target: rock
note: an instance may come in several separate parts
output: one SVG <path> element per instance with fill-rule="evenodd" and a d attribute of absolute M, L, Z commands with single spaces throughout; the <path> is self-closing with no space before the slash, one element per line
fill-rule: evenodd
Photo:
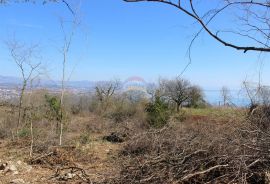
<path fill-rule="evenodd" d="M 17 171 L 15 171 L 11 174 L 16 175 L 20 173 Z"/>
<path fill-rule="evenodd" d="M 27 172 L 30 172 L 32 170 L 32 166 L 28 166 L 28 164 L 25 168 Z"/>
<path fill-rule="evenodd" d="M 18 160 L 20 161 L 17 161 L 17 165 L 22 165 L 22 161 Z"/>
<path fill-rule="evenodd" d="M 5 174 L 10 172 L 11 173 L 15 175 L 19 173 L 15 165 L 6 163 L 1 165 L 0 164 L 1 169 L 0 170 L 1 171 Z"/>
<path fill-rule="evenodd" d="M 22 179 L 15 179 L 10 182 L 12 184 L 25 184 L 24 180 Z"/>
<path fill-rule="evenodd" d="M 71 179 L 77 175 L 71 173 L 67 173 L 66 176 L 67 179 Z"/>
<path fill-rule="evenodd" d="M 15 165 L 9 165 L 7 171 L 7 172 L 11 172 L 13 175 L 17 175 L 18 173 L 18 171 Z"/>
<path fill-rule="evenodd" d="M 13 172 L 17 171 L 17 169 L 15 165 L 10 165 L 9 168 L 9 170 Z"/>

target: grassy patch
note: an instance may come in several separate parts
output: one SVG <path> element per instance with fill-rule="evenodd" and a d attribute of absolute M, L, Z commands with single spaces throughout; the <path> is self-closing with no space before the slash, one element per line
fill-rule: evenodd
<path fill-rule="evenodd" d="M 231 119 L 238 120 L 243 120 L 246 114 L 246 110 L 242 109 L 230 108 L 204 108 L 200 109 L 190 108 L 184 108 L 183 110 L 186 114 L 187 116 L 192 117 L 204 117 L 208 119 L 213 119 L 218 121 L 229 120 L 233 120 Z"/>

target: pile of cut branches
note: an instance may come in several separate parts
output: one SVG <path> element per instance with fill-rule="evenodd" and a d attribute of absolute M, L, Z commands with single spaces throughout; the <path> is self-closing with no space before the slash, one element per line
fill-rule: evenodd
<path fill-rule="evenodd" d="M 69 150 L 64 149 L 66 148 L 57 147 L 59 148 L 55 148 L 51 151 L 47 153 L 43 154 L 41 154 L 29 160 L 28 163 L 32 165 L 40 165 L 46 167 L 53 168 L 57 166 L 74 166 L 74 154 Z"/>
<path fill-rule="evenodd" d="M 57 168 L 55 174 L 50 177 L 49 180 L 52 181 L 59 181 L 67 183 L 65 182 L 69 181 L 78 181 L 80 183 L 87 183 L 91 184 L 93 183 L 90 178 L 82 168 L 73 166 L 74 167 L 67 167 Z"/>
<path fill-rule="evenodd" d="M 270 145 L 270 134 L 262 131 L 250 120 L 248 119 L 243 122 L 239 123 L 231 121 L 223 124 L 212 124 L 203 122 L 197 123 L 182 124 L 181 126 L 175 126 L 157 131 L 150 131 L 136 135 L 127 142 L 121 153 L 121 158 L 120 162 L 122 166 L 121 175 L 105 183 L 138 183 L 143 184 L 154 183 L 158 184 L 163 183 L 187 183 L 198 184 L 209 183 L 213 184 L 218 183 L 250 183 L 252 184 L 268 182 L 268 173 L 270 170 L 270 150 L 268 145 Z"/>

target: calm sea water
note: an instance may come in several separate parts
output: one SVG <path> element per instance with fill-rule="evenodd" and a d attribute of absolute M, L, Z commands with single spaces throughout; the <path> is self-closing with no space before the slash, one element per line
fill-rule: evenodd
<path fill-rule="evenodd" d="M 230 92 L 230 103 L 236 105 L 234 106 L 244 107 L 248 106 L 250 103 L 250 101 L 247 96 L 243 94 L 238 91 L 234 91 Z M 206 101 L 212 105 L 216 106 L 223 105 L 223 100 L 220 91 L 204 91 Z"/>

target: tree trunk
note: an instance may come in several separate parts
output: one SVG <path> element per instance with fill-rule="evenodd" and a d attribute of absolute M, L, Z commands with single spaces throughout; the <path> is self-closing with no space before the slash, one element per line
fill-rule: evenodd
<path fill-rule="evenodd" d="M 34 142 L 33 127 L 32 116 L 31 114 L 30 124 L 30 128 L 31 138 L 30 153 L 30 157 L 34 156 L 33 155 L 33 146 Z"/>
<path fill-rule="evenodd" d="M 17 124 L 16 131 L 16 132 L 18 138 L 19 131 L 19 127 L 21 123 L 22 108 L 23 100 L 25 89 L 27 84 L 25 80 L 24 79 L 22 90 L 21 88 L 21 92 L 19 100 L 19 112 Z"/>
<path fill-rule="evenodd" d="M 59 143 L 60 147 L 62 144 L 63 128 L 63 106 L 64 90 L 65 75 L 65 71 L 66 57 L 66 52 L 64 52 L 63 55 L 64 56 L 63 60 L 63 64 L 62 79 L 61 84 L 62 84 L 61 88 L 62 86 L 61 92 L 60 107 L 60 128 Z"/>
<path fill-rule="evenodd" d="M 180 105 L 182 104 L 177 104 L 177 112 L 181 111 L 180 110 Z"/>

